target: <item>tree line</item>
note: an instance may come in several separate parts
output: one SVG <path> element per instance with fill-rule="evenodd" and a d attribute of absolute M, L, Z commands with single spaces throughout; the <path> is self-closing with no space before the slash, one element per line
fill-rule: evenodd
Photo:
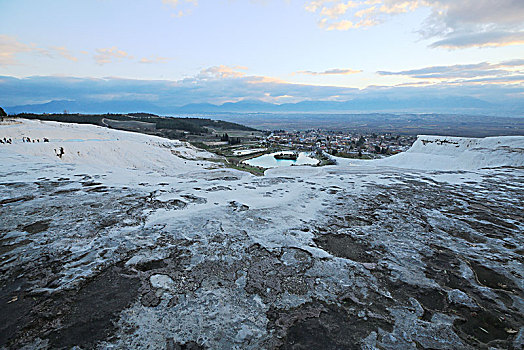
<path fill-rule="evenodd" d="M 239 124 L 223 121 L 200 118 L 185 118 L 163 117 L 147 113 L 115 114 L 76 114 L 68 113 L 56 114 L 49 114 L 21 113 L 13 116 L 13 117 L 70 123 L 89 124 L 105 126 L 102 120 L 105 119 L 120 121 L 137 121 L 150 123 L 154 123 L 157 129 L 179 130 L 188 132 L 194 134 L 204 134 L 212 132 L 208 128 L 232 129 L 237 130 L 256 131 L 256 129 L 250 128 Z"/>

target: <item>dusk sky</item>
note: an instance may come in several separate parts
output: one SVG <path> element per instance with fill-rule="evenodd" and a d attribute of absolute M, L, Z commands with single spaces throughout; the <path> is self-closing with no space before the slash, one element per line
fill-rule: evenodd
<path fill-rule="evenodd" d="M 173 86 L 186 88 L 188 102 L 221 102 L 258 99 L 273 103 L 294 102 L 310 99 L 331 100 L 348 100 L 353 91 L 366 91 L 380 87 L 416 87 L 423 90 L 455 91 L 463 87 L 466 95 L 478 97 L 500 95 L 500 99 L 524 99 L 524 0 L 376 0 L 354 1 L 325 0 L 134 0 L 0 0 L 0 90 L 0 104 L 7 105 L 47 102 L 51 100 L 73 98 L 53 89 L 61 84 L 69 88 L 73 77 L 88 90 L 94 78 L 103 86 L 91 92 L 91 98 L 109 99 L 118 97 L 112 88 L 125 80 L 127 86 L 162 79 L 163 90 Z M 160 99 L 156 92 L 129 89 L 121 93 L 129 98 Z M 28 92 L 34 81 L 44 81 L 52 93 L 33 96 Z M 242 93 L 243 87 L 262 84 L 251 93 Z M 145 80 L 132 83 L 129 79 Z M 317 86 L 330 86 L 322 90 Z"/>

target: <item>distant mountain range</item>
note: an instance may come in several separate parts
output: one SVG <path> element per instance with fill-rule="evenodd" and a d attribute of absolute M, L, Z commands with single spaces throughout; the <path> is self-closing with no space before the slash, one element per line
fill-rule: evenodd
<path fill-rule="evenodd" d="M 476 98 L 468 97 L 424 98 L 417 97 L 412 99 L 399 99 L 393 100 L 385 98 L 362 98 L 346 101 L 304 101 L 296 103 L 273 104 L 260 101 L 241 101 L 233 103 L 229 102 L 221 105 L 205 104 L 189 104 L 178 108 L 178 112 L 186 112 L 190 113 L 199 112 L 305 112 L 334 112 L 367 111 L 398 110 L 421 109 L 431 109 L 440 108 L 444 105 L 453 108 L 469 109 L 470 108 L 485 109 L 494 108 L 493 104 Z"/>
<path fill-rule="evenodd" d="M 522 111 L 524 106 L 503 106 L 472 97 L 458 97 L 454 96 L 434 98 L 417 96 L 412 98 L 393 99 L 373 97 L 369 98 L 362 97 L 347 101 L 304 101 L 296 103 L 273 104 L 257 100 L 245 100 L 237 102 L 229 102 L 218 105 L 207 103 L 195 103 L 182 106 L 174 106 L 158 105 L 151 102 L 140 100 L 83 101 L 55 100 L 47 103 L 12 106 L 5 107 L 6 113 L 13 114 L 25 112 L 32 113 L 60 113 L 64 111 L 71 113 L 126 113 L 132 111 L 139 111 L 165 115 L 203 113 L 222 113 L 226 112 L 241 113 L 263 112 L 268 113 L 286 113 L 290 112 L 313 113 L 372 112 L 429 112 L 452 113 L 456 112 L 483 113 L 491 111 L 495 112 L 501 109 L 505 111 Z"/>

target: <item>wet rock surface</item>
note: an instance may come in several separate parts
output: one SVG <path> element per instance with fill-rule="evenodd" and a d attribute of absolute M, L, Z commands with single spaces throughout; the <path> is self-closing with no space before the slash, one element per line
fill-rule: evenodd
<path fill-rule="evenodd" d="M 147 181 L 163 185 L 117 186 L 94 174 L 70 175 L 60 177 L 0 183 L 0 348 L 101 348 L 228 349 L 232 348 L 269 349 L 457 349 L 492 348 L 520 349 L 524 341 L 523 216 L 523 170 L 514 168 L 485 170 L 472 174 L 462 172 L 354 171 L 333 168 L 318 174 L 256 178 L 223 171 L 191 177 Z"/>
<path fill-rule="evenodd" d="M 60 329 L 49 333 L 50 345 L 54 348 L 67 348 L 77 345 L 83 347 L 93 347 L 97 342 L 106 338 L 114 332 L 113 322 L 120 312 L 135 300 L 140 280 L 134 276 L 126 275 L 116 267 L 110 267 L 82 286 L 70 299 L 64 311 L 60 312 L 65 316 L 60 317 L 61 325 Z"/>

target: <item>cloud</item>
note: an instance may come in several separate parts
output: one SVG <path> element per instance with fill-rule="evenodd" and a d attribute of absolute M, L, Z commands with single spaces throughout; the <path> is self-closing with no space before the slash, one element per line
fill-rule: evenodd
<path fill-rule="evenodd" d="M 414 11 L 416 9 L 426 2 L 421 0 L 358 0 L 352 1 L 328 0 L 316 0 L 314 1 L 308 1 L 305 6 L 306 11 L 318 14 L 319 18 L 319 26 L 327 30 L 339 30 L 343 31 L 357 28 L 373 26 L 381 23 L 386 19 L 388 15 L 392 15 Z"/>
<path fill-rule="evenodd" d="M 197 6 L 198 4 L 198 0 L 162 0 L 162 4 L 163 3 L 169 6 L 173 9 L 177 11 L 172 14 L 173 17 L 181 17 L 190 14 L 192 11 L 192 7 Z"/>
<path fill-rule="evenodd" d="M 202 78 L 202 72 L 190 77 L 176 81 L 162 80 L 139 80 L 115 78 L 96 79 L 49 76 L 40 76 L 24 78 L 4 77 L 0 76 L 0 105 L 7 107 L 11 106 L 62 100 L 76 101 L 79 108 L 85 105 L 110 102 L 120 102 L 121 110 L 146 109 L 154 113 L 166 113 L 178 106 L 194 103 L 209 103 L 220 104 L 228 101 L 257 100 L 275 103 L 307 101 L 346 101 L 360 98 L 375 101 L 411 99 L 420 98 L 427 102 L 433 98 L 440 99 L 444 96 L 472 97 L 505 105 L 524 103 L 524 98 L 522 81 L 524 74 L 518 72 L 523 67 L 515 60 L 492 65 L 499 69 L 505 65 L 515 73 L 496 76 L 479 76 L 460 83 L 461 77 L 435 82 L 430 79 L 417 79 L 411 86 L 393 87 L 371 87 L 360 89 L 332 86 L 321 86 L 302 84 L 294 84 L 267 77 L 242 75 L 243 76 L 228 75 L 224 76 L 220 73 L 211 78 Z M 444 68 L 434 68 L 434 72 L 445 72 Z M 104 104 L 99 110 L 108 112 Z M 415 71 L 404 74 L 420 74 Z M 425 74 L 430 74 L 429 66 Z M 494 69 L 489 66 L 485 69 Z M 215 72 L 214 68 L 209 70 Z"/>
<path fill-rule="evenodd" d="M 351 29 L 355 29 L 364 27 L 368 27 L 376 25 L 376 22 L 369 20 L 362 20 L 356 23 L 348 20 L 343 20 L 335 22 L 329 24 L 326 19 L 322 19 L 319 23 L 320 27 L 329 31 L 335 30 L 344 31 Z"/>
<path fill-rule="evenodd" d="M 137 62 L 144 64 L 163 63 L 165 63 L 171 60 L 172 60 L 172 58 L 156 56 L 156 57 L 147 58 L 147 57 L 142 58 Z"/>
<path fill-rule="evenodd" d="M 158 101 L 158 96 L 153 93 L 145 93 L 123 92 L 112 92 L 110 93 L 87 94 L 85 97 L 89 99 L 100 101 L 112 101 L 116 100 L 131 101 L 137 100 L 146 101 Z"/>
<path fill-rule="evenodd" d="M 224 65 L 215 66 L 202 70 L 197 76 L 197 78 L 202 80 L 213 79 L 234 78 L 238 78 L 242 77 L 246 75 L 244 71 L 248 68 L 241 66 L 237 66 L 231 67 Z"/>
<path fill-rule="evenodd" d="M 444 39 L 434 42 L 430 47 L 441 47 L 451 49 L 456 49 L 472 47 L 499 47 L 513 45 L 524 44 L 524 31 L 517 32 L 485 32 L 449 35 Z"/>
<path fill-rule="evenodd" d="M 116 61 L 114 60 L 120 61 L 124 59 L 133 59 L 133 57 L 126 52 L 115 47 L 105 48 L 96 49 L 96 53 L 93 57 L 97 64 L 102 65 Z"/>
<path fill-rule="evenodd" d="M 183 3 L 190 3 L 196 6 L 197 4 L 198 6 L 198 0 L 162 0 L 162 3 L 169 5 L 174 8 L 176 8 L 182 4 Z"/>
<path fill-rule="evenodd" d="M 506 61 L 494 64 L 486 62 L 474 64 L 439 66 L 434 66 L 417 69 L 394 72 L 386 71 L 378 71 L 377 74 L 384 76 L 403 76 L 415 79 L 424 80 L 426 84 L 431 81 L 434 83 L 439 82 L 449 84 L 467 84 L 474 83 L 478 84 L 483 82 L 492 84 L 495 83 L 513 84 L 521 82 L 524 71 L 524 59 L 515 59 L 517 60 Z"/>
<path fill-rule="evenodd" d="M 512 60 L 506 61 L 499 63 L 500 68 L 501 67 L 513 67 L 524 66 L 524 59 L 516 59 Z"/>
<path fill-rule="evenodd" d="M 333 18 L 337 18 L 345 14 L 349 9 L 354 7 L 358 5 L 356 3 L 352 1 L 348 1 L 347 3 L 341 2 L 340 3 L 336 3 L 332 6 L 331 7 L 323 6 L 320 12 L 320 15 L 326 17 Z"/>
<path fill-rule="evenodd" d="M 519 74 L 521 75 L 501 76 L 495 77 L 491 77 L 475 79 L 471 79 L 464 82 L 457 82 L 464 84 L 464 83 L 471 84 L 523 84 L 524 82 L 524 74 Z"/>
<path fill-rule="evenodd" d="M 62 57 L 71 61 L 76 62 L 78 61 L 78 58 L 72 55 L 68 49 L 64 47 L 52 47 L 51 49 L 55 52 Z"/>
<path fill-rule="evenodd" d="M 343 69 L 330 69 L 322 72 L 306 71 L 299 71 L 293 74 L 313 75 L 315 76 L 320 75 L 347 75 L 359 73 L 363 72 L 361 70 Z"/>
<path fill-rule="evenodd" d="M 253 84 L 262 84 L 266 83 L 283 84 L 288 84 L 288 82 L 284 81 L 284 80 L 272 77 L 264 76 L 253 76 L 248 78 L 250 79 L 246 81 L 248 82 L 246 83 Z"/>
<path fill-rule="evenodd" d="M 419 32 L 424 38 L 437 40 L 430 46 L 434 48 L 440 47 L 451 49 L 458 49 L 472 47 L 493 47 L 524 44 L 524 1 L 520 0 L 358 0 L 352 1 L 330 0 L 306 1 L 305 10 L 319 16 L 319 27 L 328 30 L 347 30 L 378 25 L 386 21 L 393 16 L 416 11 L 421 8 L 426 8 L 432 11 Z"/>
<path fill-rule="evenodd" d="M 232 74 L 224 74 L 227 69 L 212 67 L 203 70 L 194 76 L 175 81 L 165 80 L 139 80 L 114 78 L 94 79 L 50 76 L 46 77 L 39 76 L 19 79 L 11 77 L 0 77 L 0 105 L 7 106 L 20 105 L 30 103 L 44 103 L 54 100 L 95 101 L 105 101 L 123 96 L 127 99 L 131 96 L 137 100 L 154 101 L 157 105 L 167 109 L 192 103 L 211 103 L 220 104 L 228 101 L 251 100 L 262 100 L 275 103 L 284 101 L 323 100 L 332 99 L 335 95 L 342 99 L 350 99 L 358 89 L 341 87 L 321 86 L 314 86 L 303 84 L 293 84 L 269 77 Z"/>
<path fill-rule="evenodd" d="M 33 51 L 30 46 L 20 42 L 15 39 L 14 37 L 0 34 L 0 66 L 14 65 L 18 63 L 17 57 L 16 56 L 21 53 Z"/>
<path fill-rule="evenodd" d="M 28 44 L 18 41 L 15 37 L 0 34 L 0 66 L 16 65 L 21 63 L 18 56 L 22 54 L 27 54 L 46 57 L 51 59 L 60 58 L 66 59 L 73 62 L 78 62 L 79 60 L 69 49 L 63 46 L 53 46 L 45 48 L 40 47 L 35 44 Z M 134 59 L 131 55 L 126 52 L 115 47 L 105 48 L 96 49 L 93 57 L 97 64 L 101 65 L 125 59 Z M 165 63 L 172 58 L 157 56 L 145 57 L 137 61 L 140 63 Z M 88 51 L 83 50 L 79 52 L 83 55 L 89 55 Z"/>
<path fill-rule="evenodd" d="M 42 48 L 32 43 L 28 44 L 18 41 L 15 37 L 0 34 L 0 66 L 7 66 L 20 64 L 19 57 L 20 54 L 29 54 L 51 58 L 61 57 L 75 62 L 79 60 L 71 54 L 67 48 L 63 47 L 58 47 Z"/>

